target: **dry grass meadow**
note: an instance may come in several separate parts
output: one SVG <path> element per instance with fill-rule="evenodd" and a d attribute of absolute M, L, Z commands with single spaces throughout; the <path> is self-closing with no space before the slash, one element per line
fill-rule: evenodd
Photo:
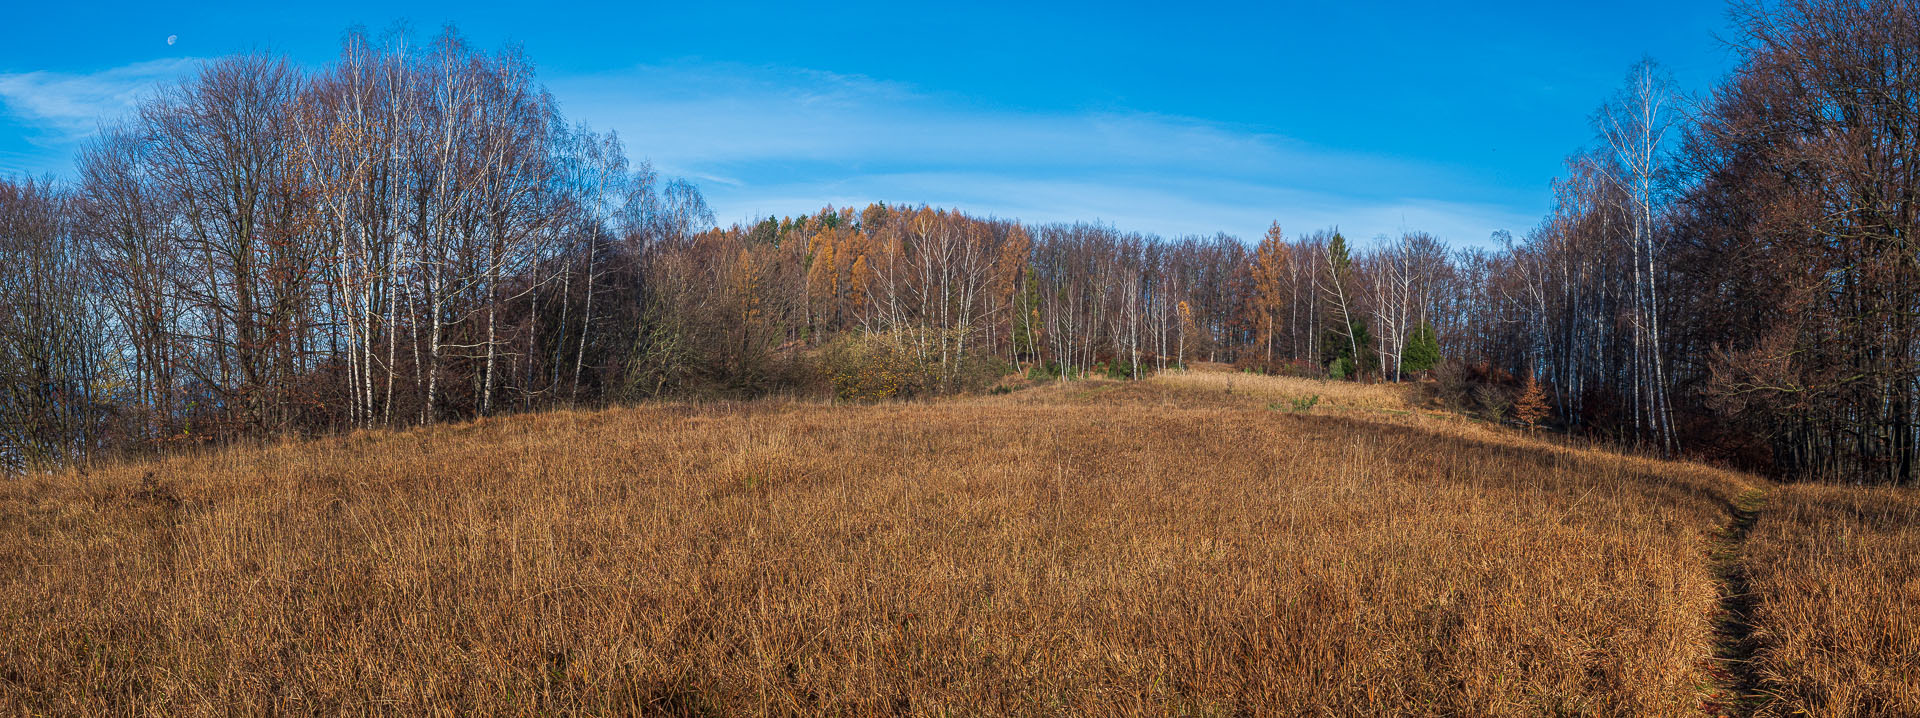
<path fill-rule="evenodd" d="M 1755 622 L 1760 674 L 1781 698 L 1768 711 L 1778 715 L 1851 716 L 1920 716 L 1920 497 L 1908 490 L 1820 485 L 1791 485 L 1773 491 L 1759 515 L 1742 555 L 1757 599 Z"/>
<path fill-rule="evenodd" d="M 1746 475 L 1553 443 L 1420 408 L 1395 389 L 1218 373 L 1171 374 L 1140 382 L 1087 381 L 942 402 L 839 406 L 811 403 L 681 404 L 531 415 L 386 434 L 367 433 L 0 484 L 0 711 L 48 714 L 398 713 L 760 715 L 1697 715 L 1720 710 L 1715 626 L 1726 583 L 1709 558 L 1739 497 L 1763 488 L 1771 498 L 1740 554 L 1762 603 L 1755 620 L 1772 711 L 1914 713 L 1916 531 L 1913 498 L 1818 487 L 1777 489 Z M 1843 537 L 1822 529 L 1836 519 L 1859 522 Z"/>

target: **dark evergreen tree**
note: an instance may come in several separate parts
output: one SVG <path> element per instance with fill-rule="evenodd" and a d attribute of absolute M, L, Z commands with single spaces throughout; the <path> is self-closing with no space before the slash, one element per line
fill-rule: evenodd
<path fill-rule="evenodd" d="M 1408 339 L 1403 351 L 1401 368 L 1404 373 L 1415 374 L 1429 370 L 1438 365 L 1441 359 L 1440 350 L 1436 333 L 1431 325 L 1423 322 L 1415 330 Z"/>

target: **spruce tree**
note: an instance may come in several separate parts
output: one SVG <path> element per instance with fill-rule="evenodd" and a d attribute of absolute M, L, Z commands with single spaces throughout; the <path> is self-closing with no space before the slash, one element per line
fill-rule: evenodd
<path fill-rule="evenodd" d="M 1437 336 L 1432 326 L 1422 321 L 1408 339 L 1402 353 L 1401 369 L 1403 373 L 1415 374 L 1433 369 L 1440 363 L 1441 359 Z"/>

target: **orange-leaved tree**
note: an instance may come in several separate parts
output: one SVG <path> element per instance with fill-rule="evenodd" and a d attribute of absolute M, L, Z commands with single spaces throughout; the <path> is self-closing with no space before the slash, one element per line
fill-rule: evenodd
<path fill-rule="evenodd" d="M 1250 323 L 1255 329 L 1258 342 L 1264 346 L 1267 360 L 1272 361 L 1274 338 L 1281 314 L 1286 308 L 1286 297 L 1283 293 L 1282 279 L 1289 252 L 1279 223 L 1275 220 L 1257 247 L 1252 268 L 1254 292 L 1249 298 Z"/>
<path fill-rule="evenodd" d="M 1550 409 L 1544 388 L 1537 380 L 1531 371 L 1526 376 L 1521 395 L 1515 402 L 1513 409 L 1515 418 L 1524 423 L 1531 431 L 1539 421 L 1547 416 Z"/>

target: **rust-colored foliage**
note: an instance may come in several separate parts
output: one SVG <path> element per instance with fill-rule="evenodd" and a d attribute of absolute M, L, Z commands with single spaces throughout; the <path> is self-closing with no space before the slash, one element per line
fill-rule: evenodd
<path fill-rule="evenodd" d="M 1531 430 L 1538 422 L 1547 417 L 1551 409 L 1544 388 L 1530 372 L 1523 383 L 1521 393 L 1515 400 L 1512 408 L 1515 418 Z"/>

